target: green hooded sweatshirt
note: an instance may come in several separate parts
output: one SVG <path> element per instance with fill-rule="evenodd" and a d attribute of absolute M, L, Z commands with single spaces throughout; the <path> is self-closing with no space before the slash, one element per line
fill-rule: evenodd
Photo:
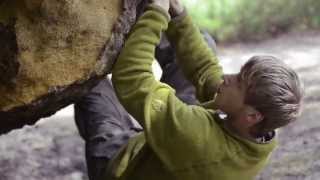
<path fill-rule="evenodd" d="M 111 162 L 107 170 L 105 179 L 128 180 L 234 180 L 238 179 L 245 180 L 253 179 L 265 165 L 271 152 L 277 143 L 274 139 L 267 143 L 261 144 L 244 139 L 226 131 L 219 123 L 219 118 L 213 115 L 212 111 L 199 106 L 188 105 L 179 100 L 175 95 L 175 91 L 167 85 L 156 80 L 153 75 L 152 68 L 156 46 L 160 40 L 161 33 L 166 32 L 169 39 L 175 45 L 180 66 L 186 75 L 195 86 L 197 91 L 197 98 L 202 102 L 212 100 L 218 85 L 221 81 L 222 70 L 215 55 L 208 47 L 199 30 L 193 23 L 191 19 L 187 14 L 171 21 L 168 14 L 159 7 L 150 5 L 134 26 L 114 67 L 112 80 L 118 97 L 121 103 L 125 108 L 144 128 L 144 132 L 132 138 L 121 150 Z"/>

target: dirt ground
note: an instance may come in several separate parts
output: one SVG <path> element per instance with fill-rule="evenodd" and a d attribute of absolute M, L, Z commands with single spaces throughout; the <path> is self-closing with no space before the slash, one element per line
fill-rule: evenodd
<path fill-rule="evenodd" d="M 304 83 L 306 92 L 303 110 L 300 120 L 279 131 L 279 146 L 272 156 L 268 165 L 256 180 L 317 180 L 320 176 L 320 132 L 320 122 L 318 119 L 320 112 L 320 32 L 306 32 L 304 33 L 293 33 L 259 43 L 240 44 L 235 44 L 219 47 L 219 57 L 224 67 L 226 72 L 236 72 L 240 67 L 243 62 L 253 55 L 273 55 L 283 59 L 297 71 Z M 8 134 L 0 136 L 0 180 L 87 180 L 84 153 L 84 143 L 80 138 L 73 122 L 72 108 L 70 107 L 53 116 L 42 120 L 33 126 L 13 131 Z"/>

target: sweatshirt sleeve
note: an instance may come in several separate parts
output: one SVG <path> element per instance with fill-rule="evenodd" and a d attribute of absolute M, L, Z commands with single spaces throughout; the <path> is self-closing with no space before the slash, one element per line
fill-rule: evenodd
<path fill-rule="evenodd" d="M 146 11 L 139 19 L 132 29 L 118 58 L 112 70 L 112 81 L 118 98 L 127 111 L 144 127 L 144 109 L 146 98 L 155 89 L 160 86 L 166 86 L 156 80 L 153 75 L 152 68 L 152 63 L 154 59 L 155 48 L 158 43 L 159 45 L 161 33 L 167 29 L 169 20 L 170 18 L 168 14 L 164 12 L 161 8 L 155 5 L 149 5 L 146 10 Z"/>
<path fill-rule="evenodd" d="M 214 52 L 209 48 L 200 31 L 197 27 L 192 21 L 191 17 L 186 13 L 176 18 L 169 23 L 169 27 L 167 31 L 167 35 L 169 40 L 175 48 L 177 55 L 177 59 L 178 63 L 185 75 L 193 84 L 196 88 L 196 96 L 200 102 L 208 101 L 213 99 L 219 86 L 222 81 L 222 76 L 223 74 L 222 69 Z"/>
<path fill-rule="evenodd" d="M 161 32 L 166 30 L 169 19 L 167 15 L 161 9 L 151 6 L 145 12 L 133 28 L 119 56 L 112 72 L 113 76 L 112 79 L 116 93 L 121 103 L 128 112 L 143 126 L 146 142 L 169 170 L 177 170 L 187 168 L 196 162 L 203 162 L 209 154 L 215 154 L 217 158 L 222 157 L 216 154 L 220 152 L 221 146 L 224 136 L 221 129 L 215 122 L 210 114 L 204 108 L 197 106 L 189 106 L 182 102 L 175 96 L 175 92 L 171 87 L 156 80 L 153 75 L 151 65 L 154 58 L 155 46 L 159 43 Z"/>

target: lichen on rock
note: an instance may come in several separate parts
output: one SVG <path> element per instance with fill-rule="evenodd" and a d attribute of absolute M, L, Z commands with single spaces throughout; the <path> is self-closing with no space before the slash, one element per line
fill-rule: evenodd
<path fill-rule="evenodd" d="M 80 80 L 87 80 L 95 71 L 95 65 L 99 59 L 100 54 L 112 33 L 112 28 L 116 21 L 121 11 L 120 6 L 122 1 L 116 0 L 98 0 L 94 1 L 80 0 L 27 0 L 16 2 L 16 21 L 15 28 L 19 52 L 17 56 L 21 65 L 19 73 L 16 78 L 16 83 L 15 88 L 0 86 L 0 93 L 3 97 L 0 101 L 0 110 L 8 110 L 16 106 L 27 104 L 40 97 L 48 93 L 52 87 L 66 86 Z"/>
<path fill-rule="evenodd" d="M 14 76 L 14 81 L 9 85 L 0 82 L 0 92 L 1 96 L 0 103 L 0 134 L 22 126 L 28 124 L 32 124 L 40 118 L 50 116 L 58 110 L 74 102 L 86 93 L 111 70 L 112 66 L 124 43 L 125 38 L 136 20 L 137 10 L 141 10 L 147 1 L 145 0 L 97 0 L 93 1 L 85 0 L 5 0 L 0 2 L 0 21 L 5 27 L 11 19 L 14 19 L 14 28 L 17 51 L 13 54 L 19 65 Z M 0 58 L 4 51 L 0 49 Z M 12 63 L 10 59 L 5 60 Z"/>

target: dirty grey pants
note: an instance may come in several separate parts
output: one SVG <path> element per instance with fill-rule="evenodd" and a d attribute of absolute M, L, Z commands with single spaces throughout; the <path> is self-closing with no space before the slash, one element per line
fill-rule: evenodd
<path fill-rule="evenodd" d="M 128 140 L 138 132 L 143 130 L 139 124 L 128 114 L 119 102 L 116 96 L 110 80 L 105 78 L 85 96 L 75 104 L 75 119 L 77 127 L 81 136 L 85 141 L 85 149 L 88 174 L 90 180 L 96 180 L 103 174 L 108 163 L 120 148 L 122 146 L 128 142 Z M 161 81 L 168 84 L 176 90 L 177 97 L 188 104 L 196 104 L 195 89 L 190 82 L 186 80 L 181 71 L 178 67 L 175 61 L 175 54 L 173 49 L 164 37 L 156 50 L 155 56 L 163 71 Z M 215 51 L 215 42 L 208 34 L 204 33 L 204 37 L 207 41 L 210 47 Z"/>

